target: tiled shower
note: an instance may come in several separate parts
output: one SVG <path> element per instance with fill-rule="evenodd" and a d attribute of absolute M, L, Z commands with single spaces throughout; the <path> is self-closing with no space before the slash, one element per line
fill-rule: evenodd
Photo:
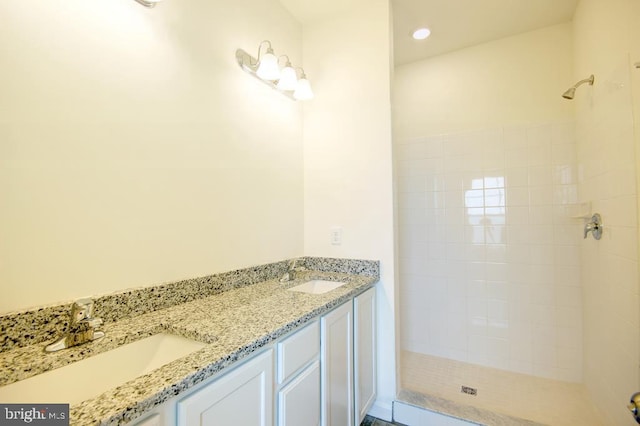
<path fill-rule="evenodd" d="M 530 419 L 548 424 L 579 424 L 566 413 L 595 409 L 601 418 L 589 415 L 594 425 L 635 425 L 625 406 L 630 395 L 640 389 L 637 365 L 640 358 L 640 299 L 638 287 L 638 243 L 637 150 L 640 140 L 640 58 L 638 46 L 640 9 L 638 2 L 579 0 L 572 22 L 496 41 L 396 68 L 394 110 L 394 157 L 397 198 L 401 342 L 406 360 L 437 358 L 438 374 L 429 366 L 418 368 L 428 373 L 419 381 L 427 390 L 452 392 L 451 400 L 473 405 L 476 400 L 460 396 L 460 384 L 473 383 L 478 378 L 514 374 L 505 383 L 550 381 L 518 403 L 508 400 L 519 397 L 512 387 L 481 380 L 486 396 L 503 402 L 492 407 L 503 412 L 521 403 L 532 409 Z M 592 213 L 601 213 L 605 229 L 601 240 L 583 237 L 583 227 Z M 574 100 L 561 99 L 561 94 L 576 81 L 595 74 L 595 85 L 579 87 Z M 553 409 L 550 387 L 568 389 L 575 394 Z M 401 363 L 402 377 L 411 377 Z"/>
<path fill-rule="evenodd" d="M 403 347 L 407 350 L 544 377 L 572 381 L 581 381 L 581 334 L 581 294 L 578 244 L 581 230 L 577 188 L 576 148 L 573 122 L 563 123 L 544 123 L 438 135 L 404 141 L 396 146 L 396 161 L 398 180 L 398 209 L 400 233 L 400 266 L 402 286 L 403 322 L 422 325 L 409 327 L 403 337 Z"/>

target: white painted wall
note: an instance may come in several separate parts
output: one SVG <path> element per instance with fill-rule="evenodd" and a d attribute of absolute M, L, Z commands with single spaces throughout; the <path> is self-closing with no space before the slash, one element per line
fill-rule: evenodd
<path fill-rule="evenodd" d="M 304 250 L 306 255 L 348 258 L 377 259 L 381 261 L 381 281 L 378 285 L 378 399 L 373 411 L 376 415 L 391 419 L 391 402 L 395 396 L 394 268 L 393 237 L 393 211 L 390 103 L 390 14 L 388 1 L 376 0 L 368 3 L 367 7 L 354 9 L 335 18 L 318 21 L 304 26 L 303 53 L 307 74 L 314 84 L 315 100 L 304 105 L 304 159 L 305 171 L 304 194 Z M 342 245 L 332 245 L 330 241 L 330 229 L 335 226 L 342 227 Z"/>
<path fill-rule="evenodd" d="M 301 65 L 302 27 L 276 0 L 238 0 L 231 7 L 223 1 L 166 1 L 150 10 L 131 0 L 106 1 L 62 0 L 35 2 L 7 0 L 0 3 L 0 243 L 0 312 L 207 274 L 303 255 L 303 200 L 302 105 L 285 98 L 240 70 L 234 56 L 237 47 L 256 55 L 259 41 L 270 38 L 277 53 L 287 53 L 294 64 Z"/>
<path fill-rule="evenodd" d="M 636 1 L 616 0 L 605 2 L 594 0 L 581 0 L 574 17 L 575 65 L 574 81 L 595 74 L 594 87 L 579 87 L 575 100 L 577 125 L 578 158 L 581 169 L 579 187 L 580 201 L 592 202 L 592 210 L 601 214 L 605 225 L 602 240 L 596 241 L 590 238 L 582 242 L 582 277 L 584 289 L 584 380 L 594 402 L 610 425 L 630 425 L 635 424 L 624 405 L 631 394 L 639 390 L 638 362 L 640 358 L 640 332 L 638 274 L 638 234 L 636 136 L 634 140 L 634 124 L 633 105 L 639 105 L 638 92 L 638 71 L 630 66 L 630 52 L 633 62 L 640 60 L 638 48 L 640 12 Z M 635 93 L 631 88 L 632 83 L 636 88 Z M 636 115 L 635 124 L 637 130 L 638 119 Z"/>
<path fill-rule="evenodd" d="M 560 97 L 572 81 L 572 25 L 563 24 L 491 42 L 396 68 L 394 84 L 394 145 L 398 178 L 400 302 L 402 349 L 554 379 L 580 381 L 582 352 L 581 297 L 579 261 L 580 221 L 571 218 L 577 198 L 576 150 L 573 125 L 573 105 Z"/>
<path fill-rule="evenodd" d="M 558 96 L 568 88 L 567 78 L 571 82 L 572 44 L 569 24 L 563 24 L 483 44 L 396 68 L 394 83 L 394 138 L 398 139 L 453 132 L 491 128 L 499 126 L 573 120 L 573 106 Z"/>

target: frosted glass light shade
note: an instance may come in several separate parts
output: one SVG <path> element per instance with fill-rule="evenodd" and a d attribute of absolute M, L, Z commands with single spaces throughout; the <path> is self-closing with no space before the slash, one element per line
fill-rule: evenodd
<path fill-rule="evenodd" d="M 256 74 L 259 77 L 264 80 L 268 80 L 272 81 L 280 79 L 280 72 L 276 56 L 272 53 L 267 53 L 262 56 L 259 64 Z"/>
<path fill-rule="evenodd" d="M 297 76 L 295 70 L 291 66 L 287 66 L 282 69 L 279 82 L 278 80 L 277 89 L 282 90 L 291 91 L 296 89 L 298 81 L 297 80 Z"/>
<path fill-rule="evenodd" d="M 314 97 L 309 81 L 304 77 L 298 80 L 297 88 L 293 94 L 295 100 L 308 100 Z"/>

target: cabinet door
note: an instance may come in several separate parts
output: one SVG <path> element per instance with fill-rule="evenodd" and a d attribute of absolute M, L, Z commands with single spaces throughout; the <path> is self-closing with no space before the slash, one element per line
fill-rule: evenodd
<path fill-rule="evenodd" d="M 320 365 L 317 360 L 301 373 L 278 393 L 278 426 L 320 426 Z"/>
<path fill-rule="evenodd" d="M 323 317 L 321 321 L 321 368 L 322 408 L 322 426 L 353 426 L 354 417 L 353 402 L 353 367 L 352 303 L 349 301 Z"/>
<path fill-rule="evenodd" d="M 354 298 L 354 360 L 355 402 L 355 424 L 360 425 L 364 417 L 375 401 L 376 395 L 376 309 L 375 287 Z"/>
<path fill-rule="evenodd" d="M 272 350 L 268 350 L 223 376 L 207 386 L 178 402 L 177 407 L 178 426 L 219 426 L 223 425 L 244 426 L 271 426 L 273 422 L 273 359 Z"/>

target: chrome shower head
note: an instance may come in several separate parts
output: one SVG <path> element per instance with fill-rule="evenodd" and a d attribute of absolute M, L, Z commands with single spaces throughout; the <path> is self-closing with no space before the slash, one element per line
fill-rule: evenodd
<path fill-rule="evenodd" d="M 562 96 L 563 98 L 571 100 L 574 99 L 576 87 L 571 87 L 571 88 L 564 92 Z"/>
<path fill-rule="evenodd" d="M 574 99 L 576 88 L 585 83 L 589 83 L 589 85 L 593 85 L 594 83 L 594 76 L 593 74 L 588 78 L 580 81 L 563 93 L 562 97 L 570 100 Z"/>

